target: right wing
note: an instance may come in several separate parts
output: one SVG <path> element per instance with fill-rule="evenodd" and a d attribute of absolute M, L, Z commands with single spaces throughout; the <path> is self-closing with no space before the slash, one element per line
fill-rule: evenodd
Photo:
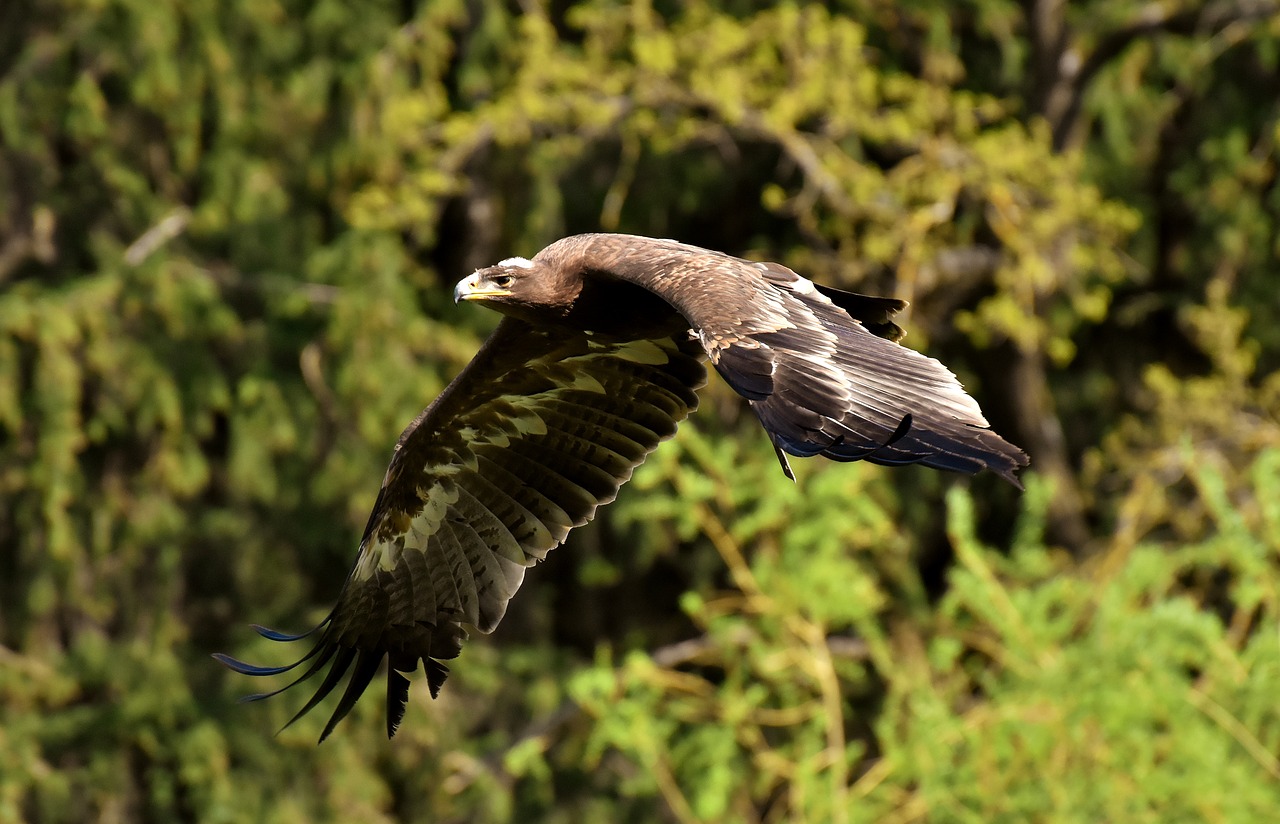
<path fill-rule="evenodd" d="M 987 468 L 1020 488 L 1016 472 L 1028 463 L 1027 455 L 993 431 L 976 403 L 950 371 L 939 362 L 894 342 L 902 333 L 890 318 L 905 303 L 821 288 L 781 264 L 750 261 L 668 240 L 627 238 L 627 257 L 613 271 L 614 276 L 645 288 L 667 301 L 690 323 L 720 375 L 748 401 L 772 440 L 784 471 L 791 475 L 785 454 L 894 465 L 913 463 L 972 474 Z"/>

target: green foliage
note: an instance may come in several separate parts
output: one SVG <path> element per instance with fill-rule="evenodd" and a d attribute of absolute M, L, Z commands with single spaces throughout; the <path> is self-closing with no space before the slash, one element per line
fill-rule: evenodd
<path fill-rule="evenodd" d="M 1280 810 L 1277 626 L 1280 610 L 1280 329 L 1275 85 L 1280 19 L 1266 4 L 1059 3 L 1061 38 L 1009 0 L 752 4 L 715 0 L 686 3 L 345 3 L 20 0 L 0 9 L 0 821 L 39 821 L 1259 821 Z M 785 480 L 753 417 L 722 384 L 707 388 L 702 411 L 643 467 L 618 501 L 531 574 L 498 633 L 470 641 L 438 701 L 417 681 L 400 735 L 388 745 L 374 696 L 320 749 L 316 717 L 272 737 L 299 706 L 295 696 L 239 707 L 246 684 L 209 660 L 215 649 L 273 663 L 290 654 L 249 632 L 248 621 L 299 628 L 323 617 L 345 576 L 395 436 L 465 363 L 494 319 L 451 305 L 448 286 L 475 266 L 535 250 L 562 234 L 603 229 L 665 236 L 786 263 L 826 283 L 910 298 L 909 343 L 951 363 L 1000 429 L 1033 452 L 1026 494 L 918 470 L 796 462 L 798 484 Z M 1083 540 L 1064 540 L 1054 515 L 1074 484 Z M 1078 112 L 1062 107 L 1062 67 L 1083 64 Z"/>
<path fill-rule="evenodd" d="M 1272 632 L 1250 632 L 1252 626 L 1274 627 L 1280 610 L 1276 563 L 1280 451 L 1265 451 L 1244 471 L 1257 507 L 1222 506 L 1223 477 L 1211 469 L 1199 469 L 1197 480 L 1218 504 L 1218 535 L 1174 550 L 1147 542 L 1076 567 L 1040 540 L 1049 489 L 1033 483 L 1008 557 L 977 540 L 972 495 L 958 487 L 948 493 L 948 534 L 957 556 L 947 593 L 935 607 L 892 585 L 877 562 L 887 552 L 873 531 L 855 526 L 837 536 L 847 553 L 824 552 L 829 534 L 787 530 L 788 581 L 838 581 L 844 598 L 832 597 L 822 585 L 793 590 L 769 584 L 780 560 L 770 549 L 780 535 L 756 536 L 750 563 L 716 511 L 702 508 L 703 528 L 733 574 L 736 591 L 686 599 L 684 607 L 705 634 L 673 668 L 636 653 L 619 663 L 607 658 L 575 678 L 570 693 L 595 720 L 593 753 L 620 752 L 645 771 L 632 792 L 661 796 L 679 820 L 697 821 L 749 817 L 763 808 L 772 819 L 804 821 L 965 820 L 1256 820 L 1280 806 L 1280 713 L 1267 686 L 1280 661 Z M 813 484 L 807 505 L 838 508 L 854 485 Z M 846 738 L 866 720 L 871 690 L 878 691 L 870 742 Z M 1217 576 L 1212 602 L 1191 582 Z M 734 516 L 771 505 L 766 493 Z"/>

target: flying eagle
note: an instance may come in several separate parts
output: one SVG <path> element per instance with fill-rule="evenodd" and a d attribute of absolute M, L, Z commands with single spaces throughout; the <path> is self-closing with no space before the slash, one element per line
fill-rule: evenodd
<path fill-rule="evenodd" d="M 298 636 L 256 627 L 269 640 L 295 641 L 320 633 L 303 659 L 283 667 L 257 667 L 220 654 L 217 658 L 237 672 L 257 676 L 277 675 L 309 662 L 301 676 L 284 688 L 248 700 L 276 694 L 329 668 L 315 694 L 292 719 L 310 712 L 350 670 L 351 677 L 321 737 L 322 742 L 363 693 L 384 659 L 388 659 L 386 718 L 388 737 L 394 734 L 405 712 L 411 673 L 422 660 L 430 692 L 435 698 L 470 627 L 489 634 L 499 623 L 527 570 L 613 499 L 635 469 L 697 405 L 706 358 L 758 416 L 789 478 L 788 454 L 892 465 L 913 464 L 968 473 L 989 469 L 1015 485 L 1028 456 L 991 430 L 979 407 L 945 366 L 897 343 L 904 333 L 890 318 L 907 303 L 821 287 L 777 263 L 755 262 L 669 240 L 614 234 L 585 234 L 558 240 L 530 259 L 515 257 L 476 272 L 456 285 L 455 301 L 474 301 L 503 313 L 503 318 L 471 362 L 401 434 L 363 535 L 357 559 L 332 612 L 317 628 Z"/>

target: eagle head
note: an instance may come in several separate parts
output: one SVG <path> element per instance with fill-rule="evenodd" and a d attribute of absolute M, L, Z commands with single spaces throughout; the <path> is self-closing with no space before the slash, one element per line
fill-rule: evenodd
<path fill-rule="evenodd" d="M 516 257 L 504 260 L 493 266 L 478 270 L 457 284 L 454 291 L 455 302 L 475 301 L 504 314 L 532 321 L 547 321 L 563 315 L 572 303 L 577 291 L 568 286 L 558 272 L 541 261 Z"/>

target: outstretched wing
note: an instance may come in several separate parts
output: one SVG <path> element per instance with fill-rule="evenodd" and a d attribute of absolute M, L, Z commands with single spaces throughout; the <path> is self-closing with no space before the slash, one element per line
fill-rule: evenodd
<path fill-rule="evenodd" d="M 434 698 L 449 670 L 440 662 L 457 656 L 469 625 L 487 634 L 497 626 L 526 571 L 612 499 L 642 461 L 697 405 L 696 391 L 706 380 L 697 342 L 671 339 L 612 341 L 569 330 L 550 330 L 505 317 L 475 358 L 400 437 L 367 526 L 354 567 L 330 616 L 317 629 L 320 638 L 300 661 L 285 667 L 258 667 L 218 655 L 231 668 L 249 675 L 274 675 L 311 662 L 291 687 L 330 666 L 314 696 L 292 720 L 299 718 L 330 693 L 349 669 L 353 674 L 321 736 L 322 741 L 351 708 L 372 679 L 383 659 L 388 659 L 387 732 L 392 736 L 404 713 L 409 683 L 405 676 L 422 660 Z M 259 629 L 266 637 L 284 641 L 306 638 Z"/>
<path fill-rule="evenodd" d="M 918 463 L 935 468 L 972 473 L 988 468 L 1019 487 L 1016 472 L 1028 463 L 1027 455 L 991 430 L 977 403 L 965 391 L 953 373 L 937 361 L 894 342 L 902 333 L 890 318 L 905 303 L 821 288 L 780 264 L 753 262 L 669 241 L 652 241 L 647 259 L 655 262 L 650 267 L 620 266 L 615 276 L 646 287 L 665 299 L 689 321 L 721 376 L 750 404 L 772 440 L 785 471 L 791 475 L 784 453 L 799 456 L 822 455 L 840 461 L 864 460 L 887 465 Z"/>

